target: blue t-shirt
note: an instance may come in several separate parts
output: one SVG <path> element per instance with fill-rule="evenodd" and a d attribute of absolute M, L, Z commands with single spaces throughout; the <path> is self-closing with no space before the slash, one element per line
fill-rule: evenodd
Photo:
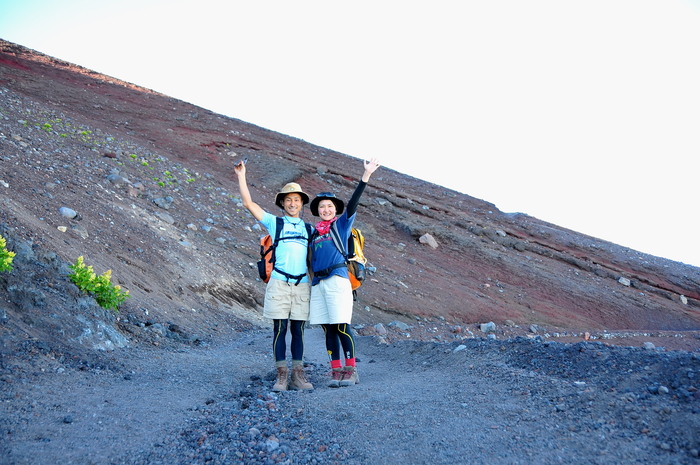
<path fill-rule="evenodd" d="M 311 245 L 312 249 L 312 270 L 316 272 L 328 269 L 334 265 L 346 262 L 343 256 L 335 245 L 330 234 L 317 235 L 314 239 Z M 347 217 L 347 210 L 343 214 L 339 216 L 335 222 L 340 236 L 344 244 L 347 244 L 356 215 L 357 214 Z M 312 284 L 317 284 L 320 280 L 330 276 L 337 275 L 349 279 L 349 276 L 347 267 L 339 267 L 331 271 L 329 275 L 322 278 L 315 275 Z"/>
<path fill-rule="evenodd" d="M 275 268 L 279 269 L 291 275 L 304 275 L 300 282 L 308 282 L 307 269 L 308 235 L 304 221 L 299 218 L 293 218 L 284 216 L 283 229 L 280 235 L 280 239 L 275 251 Z M 276 217 L 268 212 L 264 212 L 263 217 L 260 222 L 267 230 L 270 235 L 274 240 L 276 232 Z M 287 281 L 287 277 L 274 270 L 272 271 L 271 278 Z M 296 236 L 302 236 L 306 239 L 296 239 L 280 240 L 285 237 L 293 237 Z"/>

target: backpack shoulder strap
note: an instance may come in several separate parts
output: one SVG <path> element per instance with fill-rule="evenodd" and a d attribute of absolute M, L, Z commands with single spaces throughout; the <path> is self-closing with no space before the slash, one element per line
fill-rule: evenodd
<path fill-rule="evenodd" d="M 347 263 L 348 257 L 347 248 L 340 236 L 340 234 L 337 228 L 336 221 L 331 226 L 330 231 L 330 235 L 336 247 Z"/>
<path fill-rule="evenodd" d="M 307 266 L 310 277 L 313 279 L 313 271 L 312 267 L 313 255 L 313 246 L 311 245 L 313 241 L 318 235 L 318 231 L 314 230 L 311 232 L 310 225 L 307 224 L 309 228 L 306 231 L 310 231 L 309 238 L 309 247 L 307 247 Z"/>
<path fill-rule="evenodd" d="M 284 226 L 284 219 L 280 217 L 276 217 L 276 222 L 275 235 L 271 247 L 272 254 L 270 258 L 270 262 L 274 265 L 276 261 L 276 248 L 280 240 L 281 233 Z"/>
<path fill-rule="evenodd" d="M 309 223 L 305 223 L 306 230 L 307 232 L 308 241 L 310 244 L 312 240 L 313 230 L 312 225 Z"/>
<path fill-rule="evenodd" d="M 284 219 L 281 217 L 276 217 L 276 228 L 275 235 L 273 243 L 273 247 L 276 247 L 280 239 L 281 234 L 282 230 L 284 227 Z"/>

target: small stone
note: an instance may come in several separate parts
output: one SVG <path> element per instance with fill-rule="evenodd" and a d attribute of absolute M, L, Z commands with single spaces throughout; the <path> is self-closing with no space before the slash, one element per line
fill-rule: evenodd
<path fill-rule="evenodd" d="M 172 197 L 168 196 L 167 197 L 154 199 L 153 202 L 158 206 L 161 208 L 168 210 L 172 204 L 174 200 Z"/>
<path fill-rule="evenodd" d="M 89 238 L 89 234 L 87 230 L 84 226 L 80 225 L 76 225 L 71 227 L 71 232 L 78 237 L 85 239 Z"/>
<path fill-rule="evenodd" d="M 127 182 L 126 179 L 119 174 L 111 174 L 107 176 L 107 180 L 111 183 L 117 185 L 125 184 Z"/>
<path fill-rule="evenodd" d="M 403 322 L 396 320 L 389 323 L 389 326 L 392 326 L 397 328 L 403 331 L 410 329 L 410 326 L 407 324 Z"/>
<path fill-rule="evenodd" d="M 484 323 L 480 325 L 480 330 L 485 333 L 495 332 L 496 328 L 496 324 L 492 322 L 487 322 L 489 323 Z"/>
<path fill-rule="evenodd" d="M 175 219 L 170 215 L 166 213 L 162 212 L 155 212 L 155 215 L 162 221 L 170 225 L 172 225 L 175 223 Z"/>
<path fill-rule="evenodd" d="M 266 442 L 265 444 L 268 451 L 268 452 L 272 452 L 280 447 L 279 440 L 274 436 L 270 436 Z"/>
<path fill-rule="evenodd" d="M 438 248 L 438 244 L 437 242 L 432 235 L 428 234 L 425 234 L 419 238 L 419 242 L 422 244 L 426 244 L 430 246 L 430 247 L 434 249 Z"/>
<path fill-rule="evenodd" d="M 77 212 L 74 210 L 67 207 L 60 207 L 59 212 L 62 216 L 66 218 L 71 219 L 75 218 L 77 216 Z"/>

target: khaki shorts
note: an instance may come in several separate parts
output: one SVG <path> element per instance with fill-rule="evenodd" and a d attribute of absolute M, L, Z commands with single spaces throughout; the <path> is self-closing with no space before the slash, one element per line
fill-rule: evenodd
<path fill-rule="evenodd" d="M 309 320 L 310 324 L 326 324 L 351 323 L 353 308 L 353 300 L 352 287 L 349 279 L 334 275 L 330 277 L 322 280 L 311 289 L 311 302 Z"/>
<path fill-rule="evenodd" d="M 290 319 L 294 320 L 307 321 L 309 317 L 310 293 L 310 283 L 300 283 L 296 286 L 294 282 L 288 282 L 272 278 L 268 283 L 266 287 L 263 316 L 272 319 Z"/>

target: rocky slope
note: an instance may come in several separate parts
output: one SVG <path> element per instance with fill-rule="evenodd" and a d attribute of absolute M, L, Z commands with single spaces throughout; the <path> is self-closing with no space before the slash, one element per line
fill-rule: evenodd
<path fill-rule="evenodd" d="M 271 201 L 282 184 L 297 180 L 310 193 L 331 189 L 348 198 L 362 169 L 358 160 L 179 101 L 3 41 L 0 45 L 2 204 L 3 223 L 14 231 L 17 241 L 54 252 L 59 259 L 72 264 L 80 256 L 99 273 L 111 269 L 115 280 L 132 294 L 122 312 L 178 325 L 184 332 L 210 332 L 222 314 L 256 317 L 264 288 L 251 264 L 257 259 L 260 229 L 240 205 L 231 169 L 234 158 L 249 158 L 249 175 L 254 197 L 269 211 L 277 211 Z M 640 253 L 519 214 L 504 214 L 489 203 L 385 169 L 375 175 L 364 197 L 358 221 L 367 236 L 367 255 L 376 271 L 360 293 L 356 311 L 358 323 L 404 321 L 420 332 L 443 322 L 456 331 L 474 331 L 477 324 L 493 321 L 503 332 L 505 322 L 527 330 L 538 328 L 552 335 L 579 338 L 587 331 L 595 338 L 603 331 L 623 331 L 629 334 L 676 332 L 692 337 L 700 327 L 700 269 Z M 437 249 L 418 241 L 427 233 L 437 241 Z M 62 206 L 79 214 L 72 219 L 61 216 Z"/>

